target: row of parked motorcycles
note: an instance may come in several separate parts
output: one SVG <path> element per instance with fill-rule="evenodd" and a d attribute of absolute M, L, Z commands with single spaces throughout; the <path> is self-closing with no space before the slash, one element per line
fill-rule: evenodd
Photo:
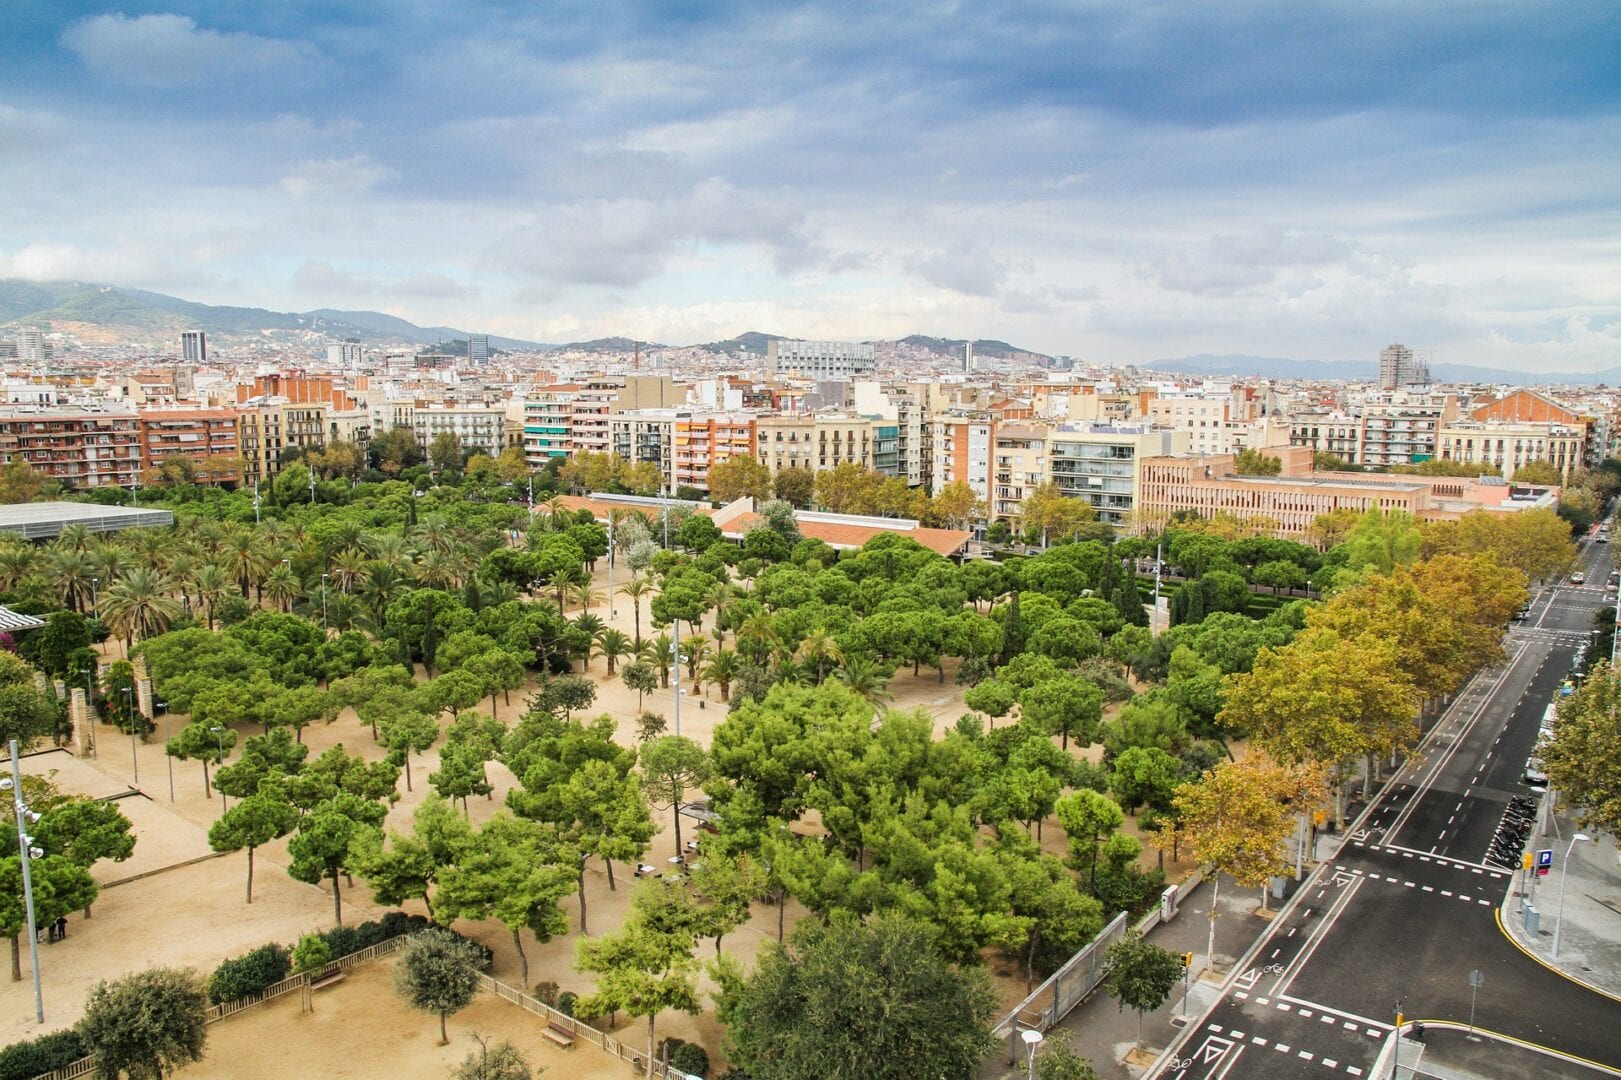
<path fill-rule="evenodd" d="M 1536 800 L 1526 794 L 1512 797 L 1499 824 L 1486 860 L 1490 864 L 1508 869 L 1519 869 L 1528 839 L 1536 823 L 1537 809 Z"/>

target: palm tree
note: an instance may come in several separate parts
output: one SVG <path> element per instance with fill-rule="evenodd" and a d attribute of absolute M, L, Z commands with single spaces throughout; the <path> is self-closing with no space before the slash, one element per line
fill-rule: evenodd
<path fill-rule="evenodd" d="M 856 655 L 846 659 L 842 668 L 835 677 L 870 703 L 876 705 L 891 699 L 893 695 L 887 690 L 889 674 L 883 667 L 866 656 Z"/>
<path fill-rule="evenodd" d="M 455 531 L 445 519 L 437 515 L 426 520 L 418 531 L 418 538 L 424 552 L 436 550 L 443 553 L 451 552 L 455 542 Z"/>
<path fill-rule="evenodd" d="M 40 564 L 39 550 L 28 545 L 0 551 L 0 590 L 11 591 L 23 580 L 31 575 Z"/>
<path fill-rule="evenodd" d="M 730 702 L 729 694 L 731 683 L 736 679 L 741 667 L 740 659 L 735 651 L 722 648 L 715 652 L 706 667 L 704 672 L 706 681 L 716 684 L 719 688 L 722 702 Z"/>
<path fill-rule="evenodd" d="M 569 586 L 569 592 L 572 602 L 580 605 L 583 611 L 588 612 L 594 604 L 602 602 L 605 598 L 603 593 L 592 588 L 589 580 Z"/>
<path fill-rule="evenodd" d="M 193 577 L 193 585 L 200 601 L 206 606 L 208 630 L 214 629 L 214 607 L 223 592 L 230 587 L 230 577 L 225 568 L 217 564 L 209 563 L 198 568 Z"/>
<path fill-rule="evenodd" d="M 669 688 L 669 675 L 672 662 L 673 640 L 670 633 L 664 632 L 644 643 L 649 653 L 645 660 L 658 668 L 662 687 Z"/>
<path fill-rule="evenodd" d="M 332 562 L 331 579 L 336 590 L 343 593 L 355 592 L 365 575 L 367 559 L 363 552 L 353 547 L 347 547 L 336 555 Z"/>
<path fill-rule="evenodd" d="M 820 685 L 825 679 L 825 668 L 828 663 L 839 664 L 844 662 L 845 657 L 841 647 L 830 632 L 824 627 L 817 627 L 809 632 L 800 643 L 795 655 L 801 661 L 815 661 L 816 684 Z"/>
<path fill-rule="evenodd" d="M 634 640 L 639 645 L 642 638 L 640 631 L 640 604 L 642 597 L 650 595 L 655 588 L 650 578 L 643 576 L 637 576 L 619 587 L 619 592 L 633 601 Z"/>
<path fill-rule="evenodd" d="M 704 610 L 712 610 L 716 612 L 716 618 L 718 623 L 722 611 L 735 599 L 735 592 L 731 585 L 724 582 L 716 582 L 706 593 L 704 597 Z"/>
<path fill-rule="evenodd" d="M 129 553 L 120 548 L 108 543 L 102 543 L 91 548 L 85 555 L 91 575 L 99 579 L 103 588 L 123 577 L 139 565 Z"/>
<path fill-rule="evenodd" d="M 684 638 L 681 644 L 682 661 L 687 665 L 689 677 L 696 681 L 699 668 L 712 654 L 711 648 L 706 638 L 698 636 Z"/>
<path fill-rule="evenodd" d="M 401 572 L 408 570 L 412 563 L 409 546 L 402 535 L 391 533 L 380 533 L 369 536 L 368 552 L 372 562 L 386 564 Z"/>
<path fill-rule="evenodd" d="M 755 663 L 763 663 L 773 647 L 780 643 L 780 638 L 769 617 L 763 613 L 757 613 L 747 617 L 738 628 L 735 637 L 738 650 Z"/>
<path fill-rule="evenodd" d="M 582 614 L 572 621 L 576 628 L 585 632 L 586 645 L 579 653 L 584 661 L 584 670 L 589 671 L 593 652 L 592 644 L 596 639 L 598 634 L 604 629 L 605 625 L 599 617 L 589 614 Z"/>
<path fill-rule="evenodd" d="M 589 587 L 591 580 L 590 576 L 583 566 L 567 569 L 555 574 L 551 583 L 556 586 L 559 611 L 566 612 L 566 595 L 573 595 L 580 587 Z"/>
<path fill-rule="evenodd" d="M 279 563 L 266 578 L 263 587 L 264 594 L 282 611 L 290 611 L 292 600 L 303 593 L 303 585 L 287 563 Z"/>
<path fill-rule="evenodd" d="M 75 611 L 83 611 L 92 605 L 86 601 L 93 601 L 95 591 L 94 574 L 84 553 L 68 547 L 53 546 L 46 554 L 43 569 L 47 576 L 56 582 L 60 589 L 63 603 Z"/>
<path fill-rule="evenodd" d="M 415 569 L 418 580 L 424 585 L 432 588 L 445 589 L 456 585 L 459 574 L 458 561 L 452 552 L 435 547 L 429 547 L 417 562 Z"/>
<path fill-rule="evenodd" d="M 409 587 L 409 581 L 401 570 L 386 562 L 373 562 L 367 564 L 364 580 L 362 597 L 376 625 L 381 626 L 384 621 L 389 603 Z"/>
<path fill-rule="evenodd" d="M 561 495 L 555 495 L 544 504 L 547 521 L 547 528 L 554 531 L 558 530 L 563 516 L 570 513 L 564 504 Z"/>
<path fill-rule="evenodd" d="M 607 659 L 607 673 L 611 678 L 616 672 L 617 661 L 620 657 L 631 655 L 633 651 L 629 637 L 620 630 L 606 626 L 596 634 L 596 652 Z"/>
<path fill-rule="evenodd" d="M 335 592 L 327 596 L 327 623 L 331 629 L 340 633 L 355 628 L 361 610 L 359 602 L 352 594 Z"/>
<path fill-rule="evenodd" d="M 86 552 L 90 545 L 92 537 L 87 526 L 82 524 L 74 524 L 63 527 L 52 546 L 56 548 L 73 551 L 82 554 Z"/>
<path fill-rule="evenodd" d="M 128 648 L 135 641 L 164 631 L 172 621 L 183 613 L 179 602 L 171 595 L 172 587 L 162 575 L 145 567 L 137 567 L 110 588 L 102 605 L 108 625 L 123 637 Z"/>

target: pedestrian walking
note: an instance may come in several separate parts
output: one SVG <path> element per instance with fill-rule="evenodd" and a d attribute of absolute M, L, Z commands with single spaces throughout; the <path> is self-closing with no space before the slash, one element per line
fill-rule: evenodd
<path fill-rule="evenodd" d="M 65 940 L 67 927 L 67 920 L 65 916 L 59 916 L 54 925 L 56 940 Z"/>

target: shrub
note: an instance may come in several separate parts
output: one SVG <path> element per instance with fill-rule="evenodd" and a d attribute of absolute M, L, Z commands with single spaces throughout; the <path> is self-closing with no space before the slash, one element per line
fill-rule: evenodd
<path fill-rule="evenodd" d="M 559 987 L 555 981 L 542 981 L 533 987 L 533 996 L 548 1006 L 555 1007 L 558 999 Z"/>
<path fill-rule="evenodd" d="M 28 1080 L 62 1067 L 86 1056 L 87 1050 L 78 1033 L 72 1029 L 67 1029 L 29 1040 L 23 1040 L 0 1049 L 0 1080 Z"/>
<path fill-rule="evenodd" d="M 684 1039 L 678 1037 L 668 1036 L 659 1040 L 656 1045 L 654 1054 L 655 1060 L 662 1063 L 667 1061 L 673 1065 L 675 1053 L 682 1047 L 688 1045 Z"/>
<path fill-rule="evenodd" d="M 753 1080 L 745 1070 L 735 1066 L 729 1068 L 723 1073 L 719 1075 L 718 1080 Z"/>
<path fill-rule="evenodd" d="M 710 1065 L 709 1058 L 703 1047 L 693 1043 L 686 1043 L 672 1050 L 669 1060 L 670 1065 L 675 1069 L 701 1077 L 707 1077 Z"/>
<path fill-rule="evenodd" d="M 311 933 L 303 936 L 293 950 L 292 957 L 295 972 L 301 973 L 320 970 L 332 961 L 332 953 L 330 947 L 321 934 Z"/>
<path fill-rule="evenodd" d="M 358 931 L 352 927 L 338 926 L 320 933 L 321 937 L 328 947 L 330 958 L 334 960 L 357 951 L 361 948 L 356 943 L 359 938 Z"/>
<path fill-rule="evenodd" d="M 287 977 L 291 967 L 290 953 L 284 946 L 269 943 L 242 956 L 223 961 L 211 975 L 208 986 L 209 1000 L 214 1004 L 235 1001 L 263 993 L 267 987 Z"/>
<path fill-rule="evenodd" d="M 574 1006 L 578 996 L 573 991 L 564 991 L 558 995 L 554 1008 L 566 1016 L 574 1017 Z"/>

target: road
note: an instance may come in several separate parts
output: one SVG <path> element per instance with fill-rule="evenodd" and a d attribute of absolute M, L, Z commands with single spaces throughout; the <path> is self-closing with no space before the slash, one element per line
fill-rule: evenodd
<path fill-rule="evenodd" d="M 1368 1077 L 1393 1026 L 1398 1001 L 1408 1019 L 1469 1021 L 1471 969 L 1485 976 L 1474 1011 L 1479 1027 L 1621 1069 L 1621 1005 L 1557 975 L 1524 955 L 1502 933 L 1495 920 L 1512 875 L 1483 862 L 1509 798 L 1529 791 L 1522 777 L 1545 709 L 1569 673 L 1576 648 L 1588 638 L 1610 568 L 1608 545 L 1583 547 L 1580 561 L 1591 585 L 1547 587 L 1535 599 L 1529 617 L 1507 636 L 1507 665 L 1477 677 L 1441 718 L 1352 834 L 1277 917 L 1244 971 L 1235 975 L 1157 1075 L 1175 1080 L 1228 1080 L 1325 1076 Z"/>

